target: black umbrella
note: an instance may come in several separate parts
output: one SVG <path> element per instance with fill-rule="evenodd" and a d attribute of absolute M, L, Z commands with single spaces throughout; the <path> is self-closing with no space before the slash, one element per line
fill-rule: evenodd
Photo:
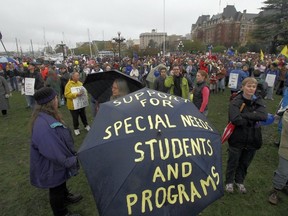
<path fill-rule="evenodd" d="M 152 215 L 159 216 L 166 215 L 175 216 L 196 215 L 211 203 L 223 195 L 220 134 L 216 130 L 190 101 L 150 89 L 145 88 L 118 99 L 102 104 L 90 130 L 85 139 L 79 151 L 79 158 L 93 193 L 99 212 L 101 216 L 127 215 Z"/>
<path fill-rule="evenodd" d="M 144 87 L 143 86 L 142 83 L 135 79 L 119 71 L 115 70 L 110 71 L 93 73 L 88 75 L 83 85 L 92 96 L 99 102 L 105 102 L 109 100 L 112 93 L 112 90 L 111 90 L 113 83 L 115 79 L 121 79 L 119 78 L 126 80 L 129 88 L 130 92 L 134 92 Z"/>

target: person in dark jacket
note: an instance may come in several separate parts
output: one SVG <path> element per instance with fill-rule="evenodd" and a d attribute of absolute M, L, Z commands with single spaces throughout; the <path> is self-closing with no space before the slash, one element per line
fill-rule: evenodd
<path fill-rule="evenodd" d="M 60 97 L 63 103 L 62 104 L 62 105 L 66 104 L 66 99 L 64 95 L 65 91 L 65 87 L 68 82 L 70 78 L 70 74 L 67 69 L 66 65 L 62 65 L 58 68 L 60 69 L 60 73 L 61 87 Z"/>
<path fill-rule="evenodd" d="M 67 204 L 76 203 L 82 199 L 82 195 L 74 195 L 69 192 L 66 186 L 66 182 L 69 178 L 78 174 L 79 166 L 76 153 L 74 149 L 74 142 L 70 130 L 65 125 L 58 110 L 58 101 L 57 94 L 51 87 L 44 87 L 35 92 L 34 97 L 37 103 L 34 111 L 32 115 L 31 128 L 30 167 L 30 181 L 33 186 L 44 189 L 49 189 L 49 197 L 50 203 L 54 216 L 79 216 L 79 214 L 70 214 L 66 207 Z"/>
<path fill-rule="evenodd" d="M 240 193 L 247 193 L 244 183 L 248 168 L 253 159 L 257 149 L 260 149 L 262 144 L 262 139 L 261 128 L 258 123 L 260 121 L 266 121 L 268 113 L 261 97 L 256 97 L 255 93 L 257 86 L 257 79 L 250 77 L 243 79 L 242 86 L 242 90 L 243 92 L 236 96 L 229 104 L 229 119 L 235 126 L 235 128 L 228 140 L 229 145 L 228 152 L 228 157 L 226 173 L 226 190 L 229 194 L 234 192 L 234 181 Z"/>
<path fill-rule="evenodd" d="M 164 67 L 160 69 L 160 76 L 157 77 L 154 82 L 154 86 L 155 90 L 160 91 L 166 93 L 167 93 L 169 89 L 166 87 L 165 87 L 164 83 L 167 76 L 167 69 Z"/>
<path fill-rule="evenodd" d="M 30 63 L 28 67 L 28 69 L 27 73 L 24 74 L 24 88 L 25 96 L 27 97 L 28 103 L 30 107 L 30 108 L 34 109 L 35 101 L 34 97 L 32 92 L 28 92 L 26 88 L 27 86 L 27 80 L 26 78 L 34 79 L 34 84 L 33 89 L 34 87 L 34 93 L 37 89 L 38 90 L 43 87 L 44 87 L 44 80 L 43 80 L 41 75 L 40 72 L 36 71 L 35 68 L 36 65 L 34 63 Z"/>
<path fill-rule="evenodd" d="M 12 87 L 12 91 L 16 91 L 14 90 L 18 91 L 18 87 L 17 74 L 17 70 L 15 68 L 14 64 L 10 62 L 9 62 L 6 67 L 6 72 L 9 78 L 11 87 Z"/>

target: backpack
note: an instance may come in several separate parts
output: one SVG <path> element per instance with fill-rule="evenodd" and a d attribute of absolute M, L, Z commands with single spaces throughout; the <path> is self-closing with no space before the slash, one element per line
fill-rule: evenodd
<path fill-rule="evenodd" d="M 230 95 L 229 100 L 230 101 L 231 101 L 237 96 L 243 92 L 241 89 L 240 91 L 234 92 Z"/>

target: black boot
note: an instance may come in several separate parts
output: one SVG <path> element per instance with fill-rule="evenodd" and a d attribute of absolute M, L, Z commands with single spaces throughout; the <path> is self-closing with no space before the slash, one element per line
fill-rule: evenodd
<path fill-rule="evenodd" d="M 69 213 L 64 216 L 82 216 L 80 214 L 74 213 Z"/>
<path fill-rule="evenodd" d="M 275 141 L 274 144 L 277 148 L 278 147 L 280 146 L 280 141 Z"/>
<path fill-rule="evenodd" d="M 66 204 L 73 204 L 77 203 L 83 199 L 83 196 L 79 194 L 75 194 L 69 193 L 68 194 L 65 200 Z"/>

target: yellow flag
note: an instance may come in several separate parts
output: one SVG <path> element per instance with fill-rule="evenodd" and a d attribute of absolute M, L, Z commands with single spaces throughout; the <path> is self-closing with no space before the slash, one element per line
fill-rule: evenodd
<path fill-rule="evenodd" d="M 287 57 L 288 59 L 288 50 L 287 45 L 285 45 L 281 52 L 281 54 Z"/>
<path fill-rule="evenodd" d="M 264 54 L 261 48 L 260 51 L 260 60 L 263 61 L 264 59 Z"/>

